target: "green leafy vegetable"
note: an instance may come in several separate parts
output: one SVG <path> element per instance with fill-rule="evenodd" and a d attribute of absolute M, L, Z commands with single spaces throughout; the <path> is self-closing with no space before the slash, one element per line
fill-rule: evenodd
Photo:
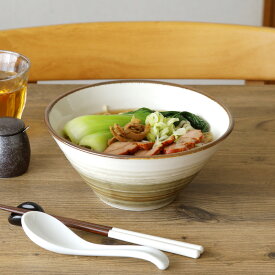
<path fill-rule="evenodd" d="M 109 139 L 112 138 L 112 135 L 110 131 L 101 131 L 103 132 L 98 132 L 88 135 L 85 136 L 80 140 L 79 145 L 90 148 L 91 149 L 99 152 L 103 152 L 106 149 L 107 145 Z"/>
<path fill-rule="evenodd" d="M 193 128 L 202 130 L 202 132 L 208 132 L 210 129 L 209 123 L 199 116 L 189 112 L 185 111 L 181 112 L 177 111 L 162 111 L 164 112 L 159 112 L 165 117 L 174 118 L 178 118 L 179 120 L 175 122 L 174 123 L 175 126 L 178 126 L 180 122 L 185 120 L 189 121 L 191 125 Z M 143 107 L 135 111 L 126 113 L 127 114 L 131 114 L 140 119 L 146 116 L 156 111 Z"/>
<path fill-rule="evenodd" d="M 175 111 L 165 111 L 160 113 L 165 117 L 177 118 L 180 119 L 173 124 L 176 126 L 178 126 L 179 125 L 181 121 L 186 121 L 187 119 L 183 116 L 181 112 Z"/>
<path fill-rule="evenodd" d="M 135 118 L 140 119 L 143 124 L 145 123 L 146 117 L 150 114 L 154 112 L 153 110 L 143 107 L 144 108 L 140 108 L 134 111 L 128 112 L 123 114 L 134 115 Z"/>
<path fill-rule="evenodd" d="M 206 121 L 202 118 L 199 116 L 189 112 L 185 111 L 180 113 L 183 117 L 189 121 L 192 127 L 196 129 L 200 129 L 203 132 L 208 132 L 210 129 L 210 127 L 207 121 Z"/>
<path fill-rule="evenodd" d="M 123 114 L 121 115 L 94 115 L 80 116 L 73 119 L 66 123 L 64 130 L 64 135 L 68 137 L 74 143 L 78 144 L 82 138 L 86 136 L 97 132 L 108 131 L 110 126 L 114 125 L 116 123 L 122 126 L 126 124 L 131 121 L 132 115 Z"/>

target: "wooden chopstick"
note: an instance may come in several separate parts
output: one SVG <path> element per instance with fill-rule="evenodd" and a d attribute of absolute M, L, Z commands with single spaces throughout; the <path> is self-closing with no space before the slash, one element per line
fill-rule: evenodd
<path fill-rule="evenodd" d="M 108 236 L 108 232 L 112 229 L 112 227 L 101 225 L 91 223 L 75 219 L 52 215 L 52 216 L 56 218 L 66 225 L 66 226 L 77 229 L 98 234 L 105 236 Z M 18 214 L 23 214 L 30 211 L 34 211 L 32 210 L 28 210 L 20 208 L 9 206 L 4 205 L 0 204 L 0 209 L 6 211 Z"/>

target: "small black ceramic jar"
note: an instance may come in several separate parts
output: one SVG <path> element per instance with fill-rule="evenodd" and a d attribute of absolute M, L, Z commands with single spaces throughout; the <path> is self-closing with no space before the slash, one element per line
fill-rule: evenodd
<path fill-rule="evenodd" d="M 1 117 L 0 120 L 0 177 L 2 178 L 15 177 L 21 175 L 27 171 L 29 165 L 30 159 L 30 146 L 28 137 L 26 131 L 25 125 L 23 121 L 19 119 L 10 117 Z"/>

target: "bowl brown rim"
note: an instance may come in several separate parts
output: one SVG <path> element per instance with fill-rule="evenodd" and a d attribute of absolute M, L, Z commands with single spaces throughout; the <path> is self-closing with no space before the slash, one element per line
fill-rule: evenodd
<path fill-rule="evenodd" d="M 232 132 L 234 125 L 234 121 L 231 114 L 229 110 L 226 106 L 210 96 L 199 90 L 182 85 L 163 81 L 143 80 L 117 80 L 113 81 L 106 81 L 98 83 L 88 85 L 74 89 L 59 96 L 55 99 L 51 101 L 45 110 L 44 120 L 46 124 L 51 135 L 58 140 L 63 143 L 73 148 L 90 154 L 108 158 L 123 159 L 160 159 L 164 158 L 177 157 L 185 155 L 193 154 L 197 152 L 205 150 L 216 145 L 222 141 Z M 194 148 L 194 149 L 177 153 L 149 156 L 141 157 L 137 157 L 133 155 L 115 155 L 104 153 L 96 152 L 80 146 L 73 143 L 69 141 L 57 134 L 55 130 L 51 126 L 49 120 L 49 116 L 50 112 L 56 103 L 66 96 L 79 91 L 87 88 L 106 85 L 113 84 L 120 84 L 123 83 L 147 83 L 164 85 L 169 86 L 177 87 L 190 90 L 197 93 L 201 94 L 212 100 L 221 106 L 226 112 L 228 116 L 229 120 L 229 124 L 228 128 L 222 136 L 212 142 L 206 144 L 200 147 Z"/>

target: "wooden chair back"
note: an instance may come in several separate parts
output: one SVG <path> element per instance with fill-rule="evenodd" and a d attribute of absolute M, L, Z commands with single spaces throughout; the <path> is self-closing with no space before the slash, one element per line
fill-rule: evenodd
<path fill-rule="evenodd" d="M 238 79 L 264 81 L 269 80 L 275 80 L 275 30 L 270 28 L 220 24 L 180 22 L 106 22 L 102 23 L 84 23 L 47 26 L 0 31 L 0 49 L 19 52 L 30 58 L 32 65 L 30 81 L 44 80 L 93 79 Z"/>

